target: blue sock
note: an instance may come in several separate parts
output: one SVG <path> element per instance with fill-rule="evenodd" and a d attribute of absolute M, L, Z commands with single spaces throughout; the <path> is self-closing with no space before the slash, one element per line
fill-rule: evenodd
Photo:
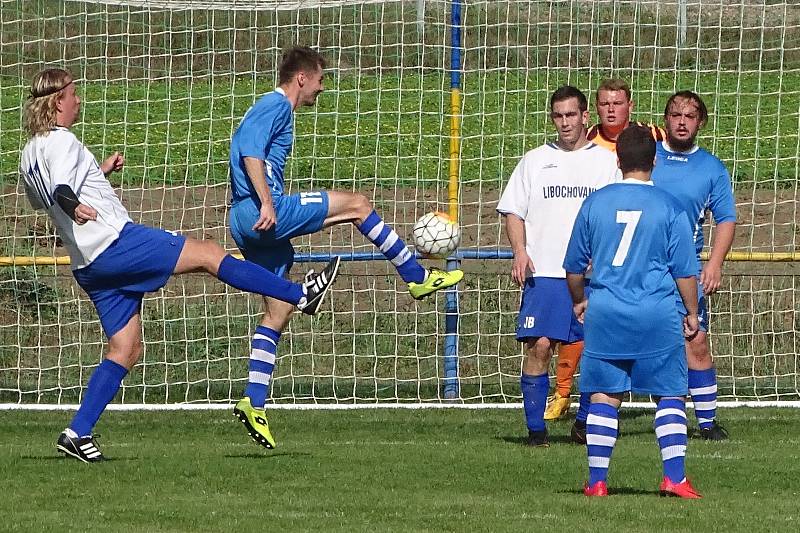
<path fill-rule="evenodd" d="M 689 393 L 691 397 L 699 427 L 704 429 L 711 427 L 715 419 L 716 413 L 717 385 L 716 372 L 714 367 L 706 370 L 688 370 L 688 381 Z"/>
<path fill-rule="evenodd" d="M 230 255 L 226 255 L 219 266 L 217 277 L 221 282 L 243 291 L 271 297 L 297 305 L 304 296 L 302 286 L 280 277 L 252 262 L 239 260 Z"/>
<path fill-rule="evenodd" d="M 389 261 L 394 265 L 402 279 L 407 283 L 420 283 L 424 281 L 426 276 L 426 271 L 417 261 L 413 253 L 407 249 L 406 245 L 393 229 L 382 221 L 379 215 L 373 210 L 370 214 L 358 228 L 360 232 L 378 248 Z"/>
<path fill-rule="evenodd" d="M 676 398 L 663 398 L 658 401 L 654 422 L 654 426 L 663 462 L 664 475 L 675 483 L 681 483 L 685 477 L 685 456 L 687 445 L 687 433 L 685 409 L 684 402 Z"/>
<path fill-rule="evenodd" d="M 251 352 L 249 362 L 249 372 L 248 383 L 244 395 L 250 398 L 251 405 L 256 408 L 263 408 L 268 397 L 272 374 L 274 370 L 277 348 L 281 333 L 265 326 L 258 326 L 251 342 Z"/>
<path fill-rule="evenodd" d="M 87 385 L 83 400 L 69 427 L 79 436 L 86 436 L 91 434 L 96 423 L 108 404 L 112 401 L 128 371 L 124 366 L 105 358 L 92 374 Z"/>
<path fill-rule="evenodd" d="M 591 403 L 591 393 L 581 392 L 579 398 L 579 405 L 577 413 L 575 418 L 576 422 L 586 422 L 589 412 L 589 407 Z"/>
<path fill-rule="evenodd" d="M 618 424 L 618 409 L 612 406 L 602 403 L 591 403 L 587 420 L 587 430 L 586 435 L 589 470 L 589 486 L 593 485 L 599 481 L 606 481 L 611 457 L 617 436 Z"/>
<path fill-rule="evenodd" d="M 549 386 L 549 378 L 547 373 L 535 376 L 522 373 L 521 378 L 521 387 L 525 417 L 527 426 L 530 431 L 544 431 L 546 427 L 544 420 L 544 414 Z"/>

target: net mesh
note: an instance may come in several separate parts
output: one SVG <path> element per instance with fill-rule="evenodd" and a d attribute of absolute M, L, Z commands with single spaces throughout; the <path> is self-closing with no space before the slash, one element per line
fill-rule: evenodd
<path fill-rule="evenodd" d="M 290 192 L 329 188 L 363 192 L 401 236 L 410 237 L 412 224 L 429 210 L 447 211 L 450 85 L 450 1 L 102 1 L 0 0 L 0 255 L 44 259 L 66 255 L 46 217 L 32 211 L 21 194 L 17 167 L 25 136 L 21 129 L 21 107 L 32 74 L 46 66 L 67 66 L 77 77 L 84 102 L 81 119 L 72 130 L 99 158 L 118 150 L 126 155 L 126 169 L 112 178 L 133 220 L 234 246 L 227 230 L 229 138 L 253 100 L 276 85 L 275 67 L 283 48 L 299 42 L 318 48 L 328 59 L 326 90 L 315 107 L 297 112 L 295 145 L 286 170 Z M 789 1 L 469 1 L 462 3 L 462 125 L 459 204 L 463 246 L 489 253 L 507 245 L 495 210 L 501 189 L 522 154 L 552 137 L 546 103 L 553 89 L 568 82 L 591 94 L 602 77 L 623 77 L 634 87 L 635 120 L 658 123 L 667 97 L 676 90 L 693 89 L 703 96 L 712 114 L 699 142 L 723 159 L 732 173 L 740 221 L 734 252 L 794 252 L 796 245 L 800 93 L 800 7 Z M 442 397 L 443 297 L 416 303 L 385 261 L 348 261 L 324 312 L 316 318 L 296 316 L 281 341 L 271 400 L 278 403 L 439 402 Z M 126 380 L 118 400 L 123 403 L 227 402 L 240 396 L 246 380 L 249 339 L 262 309 L 259 299 L 229 289 L 211 278 L 185 275 L 145 298 L 143 310 L 145 348 L 142 360 Z M 103 355 L 105 341 L 92 305 L 70 277 L 68 267 L 38 264 L 0 268 L 0 403 L 76 404 L 88 377 Z M 722 291 L 711 300 L 711 335 L 723 400 L 798 400 L 796 275 L 794 263 L 728 263 Z M 521 351 L 513 336 L 520 293 L 510 283 L 508 261 L 464 260 L 467 278 L 460 288 L 459 347 L 460 398 L 473 403 L 518 402 Z M 298 253 L 360 253 L 374 250 L 352 226 L 343 226 L 294 242 Z"/>

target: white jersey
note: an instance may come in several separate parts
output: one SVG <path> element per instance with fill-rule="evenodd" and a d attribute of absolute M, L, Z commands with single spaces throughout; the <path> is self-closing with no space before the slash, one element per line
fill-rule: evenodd
<path fill-rule="evenodd" d="M 526 250 L 535 268 L 534 277 L 566 278 L 563 263 L 575 219 L 584 199 L 591 193 L 611 183 L 621 181 L 621 174 L 618 168 L 615 154 L 591 142 L 576 151 L 565 151 L 552 142 L 526 153 L 515 168 L 504 190 L 496 210 L 505 215 L 517 216 L 524 221 Z"/>
<path fill-rule="evenodd" d="M 70 255 L 72 270 L 87 266 L 117 239 L 122 228 L 132 220 L 100 168 L 93 154 L 66 128 L 56 127 L 46 135 L 38 135 L 31 138 L 23 148 L 20 167 L 29 201 L 34 208 L 47 211 L 55 225 L 60 236 Z M 97 219 L 78 226 L 54 200 L 56 186 L 67 185 L 73 190 L 81 203 L 93 207 L 97 212 Z"/>

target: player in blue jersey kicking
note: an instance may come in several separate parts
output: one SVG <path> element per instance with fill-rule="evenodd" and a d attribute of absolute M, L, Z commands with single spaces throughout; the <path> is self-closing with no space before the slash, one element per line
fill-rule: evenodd
<path fill-rule="evenodd" d="M 133 223 L 106 176 L 123 168 L 125 158 L 117 152 L 102 163 L 68 130 L 78 119 L 81 101 L 72 75 L 63 69 L 47 69 L 35 75 L 25 107 L 25 125 L 30 137 L 22 152 L 20 168 L 28 198 L 33 208 L 47 212 L 70 255 L 73 274 L 79 285 L 86 291 L 97 310 L 102 327 L 109 340 L 108 352 L 89 380 L 81 405 L 70 424 L 57 439 L 57 450 L 86 463 L 101 461 L 104 457 L 91 433 L 95 424 L 120 387 L 122 380 L 139 359 L 142 352 L 141 306 L 144 294 L 162 288 L 172 275 L 193 272 L 205 272 L 238 289 L 279 299 L 312 315 L 317 311 L 336 274 L 338 258 L 330 263 L 322 273 L 310 276 L 304 285 L 292 283 L 251 262 L 234 259 L 216 242 L 188 238 L 176 233 Z"/>
<path fill-rule="evenodd" d="M 580 383 L 581 392 L 591 394 L 586 436 L 590 478 L 583 492 L 588 496 L 606 496 L 608 492 L 606 481 L 610 460 L 617 436 L 619 407 L 624 393 L 629 390 L 656 397 L 655 430 L 663 462 L 664 476 L 660 488 L 661 494 L 690 498 L 700 498 L 685 475 L 687 367 L 684 338 L 696 335 L 698 328 L 696 275 L 698 267 L 688 218 L 681 206 L 666 192 L 655 187 L 650 179 L 656 147 L 649 130 L 638 126 L 629 126 L 618 138 L 617 153 L 624 180 L 591 194 L 583 204 L 575 221 L 564 262 L 575 314 L 584 325 L 585 344 Z M 591 259 L 592 267 L 588 301 L 584 292 L 585 274 Z M 687 313 L 682 317 L 675 301 L 680 296 Z"/>
<path fill-rule="evenodd" d="M 295 47 L 286 51 L 279 67 L 279 86 L 259 99 L 247 112 L 232 138 L 230 156 L 232 203 L 230 222 L 232 236 L 245 257 L 280 276 L 286 276 L 295 260 L 291 238 L 313 233 L 337 224 L 351 223 L 384 254 L 407 284 L 412 297 L 420 299 L 459 282 L 464 275 L 460 269 L 448 272 L 424 268 L 389 225 L 384 222 L 364 195 L 346 191 L 313 191 L 285 194 L 284 170 L 293 142 L 293 111 L 301 106 L 312 106 L 323 89 L 325 60 L 318 52 L 306 47 Z M 242 400 L 237 403 L 234 412 L 256 442 L 267 448 L 276 447 L 265 414 L 264 407 L 269 391 L 281 334 L 289 321 L 294 308 L 274 298 L 264 298 L 264 316 L 253 337 L 249 365 L 249 380 Z"/>
<path fill-rule="evenodd" d="M 656 165 L 652 177 L 657 188 L 663 188 L 676 198 L 687 214 L 692 227 L 698 260 L 704 244 L 703 229 L 707 210 L 712 213 L 716 225 L 709 259 L 699 273 L 699 299 L 700 333 L 686 342 L 689 388 L 699 427 L 695 435 L 710 440 L 725 440 L 728 432 L 716 420 L 717 378 L 708 340 L 708 317 L 705 296 L 715 293 L 720 286 L 723 262 L 733 243 L 736 220 L 735 204 L 728 170 L 718 158 L 696 145 L 697 134 L 707 121 L 708 111 L 701 97 L 690 91 L 681 91 L 671 96 L 666 104 L 664 114 L 666 139 L 657 145 Z"/>

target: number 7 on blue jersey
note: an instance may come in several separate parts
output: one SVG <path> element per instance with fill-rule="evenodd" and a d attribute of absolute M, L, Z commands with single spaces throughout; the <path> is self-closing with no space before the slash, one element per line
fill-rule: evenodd
<path fill-rule="evenodd" d="M 616 211 L 616 222 L 625 225 L 620 243 L 617 249 L 616 253 L 612 262 L 612 266 L 622 266 L 628 254 L 636 227 L 641 217 L 642 211 Z"/>

